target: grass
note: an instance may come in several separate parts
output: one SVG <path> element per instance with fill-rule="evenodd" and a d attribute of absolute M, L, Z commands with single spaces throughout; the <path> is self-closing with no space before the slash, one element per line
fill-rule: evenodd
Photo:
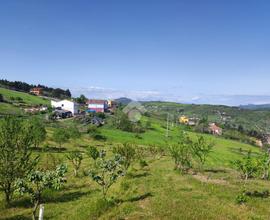
<path fill-rule="evenodd" d="M 0 103 L 0 113 L 3 114 L 8 114 L 19 115 L 23 113 L 23 111 L 19 108 L 14 106 L 14 105 L 7 103 Z"/>
<path fill-rule="evenodd" d="M 47 99 L 29 94 L 21 92 L 11 90 L 3 88 L 0 88 L 0 94 L 2 94 L 6 102 L 2 103 L 0 103 L 0 114 L 10 114 L 19 115 L 23 114 L 23 111 L 21 107 L 29 106 L 42 105 L 47 105 L 47 107 L 50 103 L 51 102 Z M 12 100 L 12 98 L 21 98 L 21 100 Z"/>
<path fill-rule="evenodd" d="M 106 202 L 102 200 L 102 195 L 99 186 L 82 172 L 90 169 L 92 162 L 85 154 L 78 178 L 73 177 L 71 164 L 66 160 L 65 155 L 68 151 L 77 150 L 84 152 L 87 146 L 94 145 L 110 151 L 110 145 L 121 142 L 133 142 L 140 145 L 159 145 L 165 147 L 169 144 L 177 142 L 179 129 L 175 127 L 170 130 L 170 138 L 166 139 L 165 134 L 164 122 L 152 119 L 152 128 L 141 134 L 141 138 L 135 138 L 133 133 L 125 132 L 105 126 L 100 128 L 101 134 L 106 137 L 106 141 L 95 141 L 85 134 L 78 140 L 72 140 L 64 144 L 63 151 L 59 152 L 51 149 L 58 146 L 52 141 L 53 126 L 48 127 L 48 136 L 46 142 L 50 145 L 51 153 L 56 158 L 68 164 L 69 168 L 67 182 L 62 190 L 57 192 L 47 191 L 45 199 L 45 219 L 153 219 L 268 219 L 270 215 L 270 198 L 257 198 L 251 197 L 245 205 L 239 205 L 235 204 L 235 198 L 241 189 L 241 181 L 237 172 L 233 170 L 230 161 L 240 158 L 241 154 L 239 148 L 243 151 L 251 150 L 255 153 L 259 152 L 258 148 L 245 144 L 208 135 L 203 135 L 208 139 L 215 142 L 215 146 L 208 159 L 204 173 L 182 175 L 174 169 L 173 161 L 168 154 L 161 157 L 155 157 L 148 155 L 146 159 L 149 165 L 142 170 L 136 161 L 133 165 L 126 176 L 121 178 L 112 188 L 109 193 L 110 199 Z M 31 213 L 29 197 L 15 198 L 12 208 L 4 208 L 3 201 L 3 196 L 0 196 L 0 219 L 30 219 Z M 270 185 L 269 181 L 255 180 L 248 181 L 246 186 L 248 190 L 261 190 L 269 189 Z M 59 126 L 69 126 L 74 123 L 69 119 L 58 123 Z M 43 156 L 42 163 L 45 163 L 44 157 L 49 152 L 35 151 Z M 196 133 L 188 132 L 192 138 L 196 138 Z"/>
<path fill-rule="evenodd" d="M 49 100 L 44 98 L 42 98 L 38 96 L 33 95 L 22 92 L 20 92 L 3 88 L 0 88 L 0 94 L 2 94 L 3 95 L 5 100 L 14 102 L 11 99 L 11 97 L 17 98 L 18 97 L 22 99 L 24 103 L 34 105 L 41 105 L 39 104 L 45 105 L 49 105 Z"/>

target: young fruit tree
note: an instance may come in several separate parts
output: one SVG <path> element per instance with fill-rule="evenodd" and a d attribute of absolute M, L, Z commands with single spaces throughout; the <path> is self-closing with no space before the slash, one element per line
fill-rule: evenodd
<path fill-rule="evenodd" d="M 266 180 L 269 179 L 270 160 L 269 154 L 270 153 L 266 152 L 262 154 L 261 154 L 257 161 L 258 165 L 258 167 L 259 175 L 260 175 L 262 179 Z"/>
<path fill-rule="evenodd" d="M 71 126 L 73 127 L 70 127 L 68 131 L 69 133 L 70 138 L 74 140 L 75 141 L 81 137 L 81 133 L 80 132 L 76 126 Z"/>
<path fill-rule="evenodd" d="M 34 144 L 34 147 L 37 148 L 39 144 L 43 142 L 46 138 L 46 130 L 44 125 L 40 119 L 34 118 L 32 119 L 31 119 L 30 123 L 33 127 L 33 132 L 32 132 Z"/>
<path fill-rule="evenodd" d="M 46 170 L 47 171 L 39 170 L 35 170 L 29 173 L 25 178 L 19 179 L 17 180 L 16 185 L 16 186 L 18 193 L 23 194 L 28 194 L 30 195 L 33 206 L 32 213 L 32 219 L 35 220 L 37 219 L 36 214 L 38 208 L 41 203 L 43 198 L 43 192 L 48 189 L 60 190 L 61 186 L 66 182 L 65 175 L 66 171 L 67 173 L 67 166 L 63 165 L 59 165 L 55 170 L 50 170 L 52 171 Z"/>
<path fill-rule="evenodd" d="M 130 143 L 123 143 L 125 144 L 120 144 L 114 147 L 113 150 L 114 153 L 119 155 L 122 156 L 123 160 L 122 159 L 122 164 L 125 170 L 126 171 L 127 171 L 131 164 L 136 158 L 136 153 L 134 145 Z"/>
<path fill-rule="evenodd" d="M 58 128 L 54 131 L 53 136 L 53 140 L 57 143 L 59 144 L 60 148 L 62 148 L 62 145 L 68 141 L 70 137 L 70 136 L 67 130 L 63 128 Z"/>
<path fill-rule="evenodd" d="M 124 176 L 124 172 L 122 166 L 121 166 L 123 158 L 119 155 L 114 155 L 112 158 L 108 159 L 106 157 L 106 151 L 102 150 L 103 151 L 99 152 L 99 157 L 96 164 L 95 170 L 91 170 L 90 172 L 90 176 L 102 189 L 103 198 L 106 200 L 108 191 L 111 187 L 118 179 L 119 177 Z"/>
<path fill-rule="evenodd" d="M 202 167 L 205 163 L 207 157 L 211 151 L 214 146 L 214 143 L 208 143 L 203 136 L 201 136 L 197 137 L 197 140 L 193 141 L 192 140 L 192 145 L 191 145 L 193 157 L 198 161 Z"/>
<path fill-rule="evenodd" d="M 33 169 L 37 162 L 37 158 L 31 157 L 31 147 L 33 144 L 33 139 L 32 132 L 33 134 L 33 129 L 31 125 L 25 121 L 20 120 L 14 117 L 9 117 L 4 118 L 0 120 L 0 189 L 4 192 L 7 205 L 9 205 L 12 198 L 13 193 L 15 189 L 15 183 L 18 178 L 22 178 L 29 172 Z"/>
<path fill-rule="evenodd" d="M 172 145 L 169 148 L 170 153 L 172 158 L 174 159 L 175 165 L 175 169 L 177 169 L 181 171 L 183 173 L 187 173 L 192 167 L 192 153 L 191 148 L 192 142 L 188 136 L 182 132 L 180 134 L 180 138 L 178 144 Z"/>
<path fill-rule="evenodd" d="M 95 161 L 95 165 L 97 160 L 99 158 L 99 154 L 100 154 L 96 147 L 92 146 L 90 146 L 87 150 L 86 154 Z"/>
<path fill-rule="evenodd" d="M 82 153 L 81 153 L 77 151 L 75 152 L 71 152 L 66 155 L 67 159 L 72 163 L 74 171 L 74 176 L 77 177 L 78 175 L 78 171 L 81 165 L 82 159 L 83 161 L 83 157 Z"/>
<path fill-rule="evenodd" d="M 241 159 L 243 160 L 239 160 L 233 161 L 233 164 L 236 168 L 241 174 L 241 178 L 245 180 L 246 180 L 254 176 L 258 170 L 258 164 L 256 158 L 254 158 L 251 156 L 251 152 L 250 151 Z"/>

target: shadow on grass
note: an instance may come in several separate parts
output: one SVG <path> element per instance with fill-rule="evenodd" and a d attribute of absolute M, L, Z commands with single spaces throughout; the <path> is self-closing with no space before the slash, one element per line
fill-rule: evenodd
<path fill-rule="evenodd" d="M 134 202 L 143 200 L 150 197 L 153 197 L 153 194 L 149 192 L 146 193 L 141 195 L 139 195 L 126 199 L 116 199 L 115 202 L 119 204 L 119 203 L 130 202 Z"/>
<path fill-rule="evenodd" d="M 82 197 L 90 194 L 93 193 L 99 190 L 91 190 L 93 191 L 82 192 L 78 191 L 66 193 L 60 193 L 53 191 L 52 191 L 45 193 L 43 201 L 45 203 L 49 203 L 53 202 L 54 203 L 59 202 L 63 203 L 64 202 L 68 202 L 76 200 Z M 11 207 L 18 207 L 29 208 L 33 206 L 29 197 L 24 197 L 24 198 L 13 201 Z"/>
<path fill-rule="evenodd" d="M 257 191 L 247 192 L 245 194 L 250 197 L 263 198 L 268 198 L 269 196 L 269 192 L 270 191 L 266 190 L 261 192 Z"/>
<path fill-rule="evenodd" d="M 44 198 L 45 201 L 48 202 L 59 202 L 63 203 L 64 202 L 68 202 L 76 200 L 82 197 L 93 193 L 99 190 L 92 190 L 90 191 L 84 192 L 78 191 L 72 192 L 50 196 L 46 195 Z"/>
<path fill-rule="evenodd" d="M 228 171 L 224 169 L 205 169 L 204 172 L 215 173 L 227 173 Z"/>
<path fill-rule="evenodd" d="M 67 149 L 64 147 L 59 148 L 61 147 L 36 147 L 38 148 L 32 147 L 34 148 L 30 148 L 34 151 L 39 152 L 45 152 L 60 153 L 65 152 Z"/>
<path fill-rule="evenodd" d="M 129 178 L 139 178 L 146 177 L 150 175 L 148 172 L 143 172 L 145 173 L 128 173 L 127 176 Z"/>
<path fill-rule="evenodd" d="M 251 152 L 251 156 L 256 156 L 260 154 L 257 152 L 252 151 L 244 149 L 240 147 L 239 148 L 235 147 L 229 147 L 228 149 L 232 152 L 236 154 L 244 156 L 248 154 L 248 152 Z"/>
<path fill-rule="evenodd" d="M 134 202 L 138 201 L 143 200 L 149 197 L 153 197 L 153 194 L 149 192 L 142 195 L 140 195 L 127 199 L 126 201 L 130 202 Z"/>
<path fill-rule="evenodd" d="M 2 219 L 5 220 L 3 219 L 8 220 L 31 220 L 31 217 L 21 216 L 23 215 L 19 215 L 15 216 L 6 218 L 1 218 L 1 217 L 0 215 L 0 220 Z"/>

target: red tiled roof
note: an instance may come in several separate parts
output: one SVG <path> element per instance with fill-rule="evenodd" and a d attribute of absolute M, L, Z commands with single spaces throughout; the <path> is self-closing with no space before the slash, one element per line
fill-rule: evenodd
<path fill-rule="evenodd" d="M 31 91 L 41 91 L 42 89 L 43 88 L 36 87 L 34 88 L 32 88 Z"/>
<path fill-rule="evenodd" d="M 87 101 L 87 104 L 104 104 L 108 101 L 104 100 L 97 100 L 91 99 Z"/>
<path fill-rule="evenodd" d="M 211 124 L 209 127 L 210 129 L 214 131 L 215 130 L 223 130 L 215 124 Z"/>

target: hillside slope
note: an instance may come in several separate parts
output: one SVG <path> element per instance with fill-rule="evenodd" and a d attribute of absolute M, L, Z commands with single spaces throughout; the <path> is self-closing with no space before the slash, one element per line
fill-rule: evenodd
<path fill-rule="evenodd" d="M 22 108 L 31 106 L 40 105 L 47 105 L 47 107 L 50 103 L 50 100 L 48 99 L 36 96 L 26 93 L 16 91 L 3 88 L 0 88 L 0 95 L 1 93 L 3 97 L 5 101 L 5 102 L 0 103 L 0 114 L 23 114 Z"/>
<path fill-rule="evenodd" d="M 167 102 L 143 102 L 144 105 L 149 113 L 151 113 L 161 118 L 165 119 L 168 113 L 176 120 L 181 115 L 185 115 L 191 117 L 197 117 L 201 119 L 204 117 L 207 117 L 209 121 L 216 122 L 219 124 L 223 124 L 227 123 L 237 128 L 240 124 L 245 130 L 264 130 L 270 133 L 270 110 L 256 110 L 242 109 L 238 107 L 233 107 L 218 105 L 200 105 L 186 104 L 182 104 Z"/>
<path fill-rule="evenodd" d="M 245 152 L 252 150 L 253 154 L 257 154 L 259 149 L 249 145 L 212 136 L 204 135 L 208 139 L 213 140 L 216 144 L 209 157 L 204 172 L 184 175 L 174 169 L 174 163 L 168 152 L 163 155 L 151 154 L 145 157 L 148 165 L 144 168 L 140 168 L 139 164 L 136 160 L 132 165 L 126 176 L 121 178 L 110 190 L 108 202 L 104 201 L 99 187 L 85 172 L 89 170 L 93 161 L 88 158 L 86 152 L 86 146 L 96 146 L 110 152 L 113 145 L 127 141 L 148 147 L 157 144 L 167 149 L 168 145 L 177 142 L 179 127 L 170 128 L 170 138 L 165 138 L 164 121 L 155 120 L 151 120 L 152 128 L 143 133 L 140 138 L 136 138 L 134 133 L 125 132 L 106 126 L 98 129 L 106 137 L 106 141 L 95 141 L 88 134 L 84 134 L 80 139 L 65 143 L 61 152 L 53 151 L 53 147 L 58 146 L 53 141 L 52 136 L 55 126 L 47 127 L 48 135 L 46 142 L 49 146 L 47 150 L 37 151 L 46 165 L 48 157 L 58 158 L 69 166 L 67 181 L 64 188 L 60 192 L 48 191 L 45 195 L 45 214 L 44 218 L 49 219 L 154 219 L 246 219 L 267 219 L 270 215 L 270 198 L 250 197 L 245 205 L 236 205 L 235 198 L 241 190 L 241 181 L 237 172 L 233 169 L 231 161 L 240 158 Z M 6 208 L 0 205 L 0 219 L 28 219 L 31 214 L 31 210 L 29 197 L 25 196 L 17 200 L 11 208 Z M 77 178 L 73 176 L 72 166 L 65 156 L 69 151 L 80 150 L 84 156 L 82 167 Z M 269 181 L 252 179 L 246 182 L 246 189 L 262 191 L 270 187 Z M 66 127 L 73 126 L 73 119 L 58 122 L 58 126 Z M 193 137 L 198 134 L 190 132 L 189 136 Z M 3 194 L 0 198 L 0 204 L 3 204 Z"/>

